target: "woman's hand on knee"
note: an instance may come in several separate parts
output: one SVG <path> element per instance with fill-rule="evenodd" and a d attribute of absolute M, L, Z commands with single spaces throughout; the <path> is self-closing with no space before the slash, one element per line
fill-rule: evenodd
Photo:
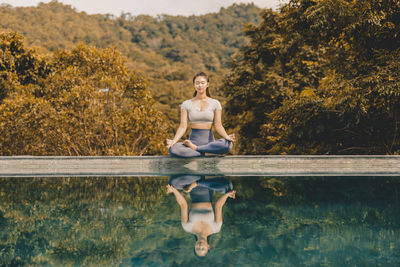
<path fill-rule="evenodd" d="M 235 133 L 231 134 L 224 138 L 227 140 L 233 142 L 237 141 L 236 140 L 235 134 L 233 134 Z"/>
<path fill-rule="evenodd" d="M 170 139 L 166 139 L 167 147 L 168 148 L 172 147 L 176 142 L 176 141 Z"/>

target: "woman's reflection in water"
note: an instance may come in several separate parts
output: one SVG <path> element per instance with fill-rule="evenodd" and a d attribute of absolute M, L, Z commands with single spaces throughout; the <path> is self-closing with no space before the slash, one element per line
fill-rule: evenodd
<path fill-rule="evenodd" d="M 207 179 L 203 176 L 185 175 L 178 176 L 171 176 L 169 183 L 167 186 L 167 193 L 173 193 L 181 209 L 181 221 L 183 229 L 187 232 L 196 235 L 195 252 L 197 256 L 205 257 L 210 247 L 207 240 L 209 236 L 220 231 L 222 224 L 222 209 L 228 197 L 235 198 L 236 191 L 232 190 L 233 188 L 232 184 L 227 178 L 215 178 Z M 186 200 L 177 189 L 181 189 L 185 192 L 190 193 L 191 205 L 190 212 Z M 216 201 L 213 211 L 212 203 L 214 191 L 224 194 Z"/>

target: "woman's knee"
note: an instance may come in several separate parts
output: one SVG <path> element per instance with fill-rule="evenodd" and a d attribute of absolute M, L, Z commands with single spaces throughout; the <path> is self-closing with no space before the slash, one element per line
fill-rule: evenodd
<path fill-rule="evenodd" d="M 180 176 L 172 175 L 169 180 L 168 183 L 172 186 L 177 189 L 182 189 L 182 187 L 180 181 L 181 181 Z"/>
<path fill-rule="evenodd" d="M 224 145 L 223 147 L 224 153 L 226 153 L 230 152 L 233 146 L 233 142 L 229 141 L 225 139 Z"/>
<path fill-rule="evenodd" d="M 171 156 L 175 156 L 176 155 L 175 152 L 174 146 L 170 146 L 172 147 L 168 148 L 168 151 Z"/>
<path fill-rule="evenodd" d="M 177 143 L 175 144 L 168 149 L 169 154 L 172 156 L 180 156 L 179 144 Z"/>
<path fill-rule="evenodd" d="M 232 150 L 233 146 L 233 142 L 232 141 L 228 141 L 228 152 L 230 152 Z"/>
<path fill-rule="evenodd" d="M 202 155 L 200 152 L 193 150 L 185 146 L 180 142 L 175 144 L 168 149 L 170 155 L 176 157 L 186 158 L 191 157 L 197 157 Z"/>

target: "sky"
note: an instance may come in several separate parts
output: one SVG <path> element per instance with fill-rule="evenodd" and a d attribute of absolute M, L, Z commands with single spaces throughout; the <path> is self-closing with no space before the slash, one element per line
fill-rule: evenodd
<path fill-rule="evenodd" d="M 70 5 L 80 11 L 84 11 L 89 14 L 94 14 L 98 13 L 105 14 L 112 14 L 116 16 L 120 16 L 122 12 L 126 13 L 130 13 L 133 15 L 146 14 L 154 16 L 161 14 L 178 15 L 183 15 L 187 16 L 204 14 L 212 12 L 218 12 L 221 7 L 227 7 L 234 3 L 253 3 L 262 8 L 278 8 L 280 4 L 288 2 L 288 0 L 213 0 L 202 0 L 198 1 L 192 0 L 57 0 L 60 2 Z M 9 4 L 15 7 L 20 6 L 35 6 L 41 2 L 47 3 L 51 0 L 0 0 L 0 3 Z"/>

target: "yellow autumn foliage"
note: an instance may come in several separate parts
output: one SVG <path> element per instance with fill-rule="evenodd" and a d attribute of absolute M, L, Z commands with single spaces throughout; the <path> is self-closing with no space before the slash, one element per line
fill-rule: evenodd
<path fill-rule="evenodd" d="M 40 62 L 31 68 L 25 68 L 25 76 L 20 75 L 17 68 L 10 66 L 3 71 L 13 78 L 8 80 L 9 88 L 3 93 L 5 97 L 0 106 L 0 155 L 137 155 L 166 153 L 163 141 L 167 134 L 167 124 L 162 114 L 154 106 L 154 102 L 147 89 L 147 82 L 128 69 L 125 64 L 125 60 L 115 48 L 100 49 L 81 44 L 70 50 L 60 50 L 45 57 L 31 52 L 29 58 L 33 63 Z M 19 59 L 25 57 L 17 52 L 26 50 L 20 36 L 13 33 L 3 33 L 0 37 L 3 54 L 11 54 L 14 58 L 12 62 L 19 64 Z M 14 52 L 10 52 L 13 46 L 20 47 Z"/>

